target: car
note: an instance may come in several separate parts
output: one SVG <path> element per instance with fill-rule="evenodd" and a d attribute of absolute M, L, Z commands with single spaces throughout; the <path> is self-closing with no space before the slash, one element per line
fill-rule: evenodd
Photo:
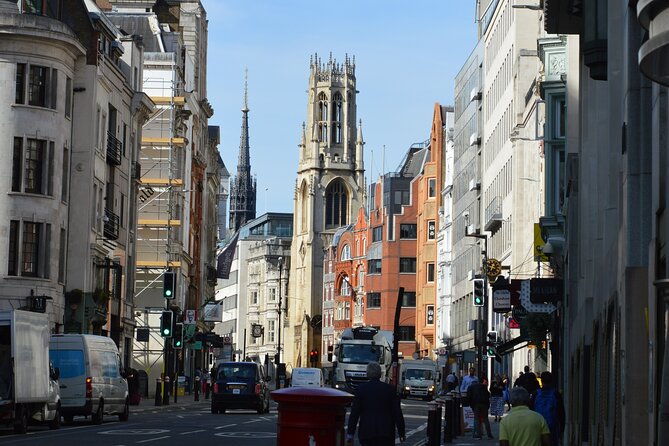
<path fill-rule="evenodd" d="M 247 409 L 256 410 L 258 414 L 268 413 L 270 405 L 270 390 L 269 385 L 270 377 L 266 375 L 261 364 L 253 362 L 223 362 L 218 364 L 215 376 L 212 377 L 213 387 L 211 397 L 211 414 L 224 413 L 228 409 Z"/>

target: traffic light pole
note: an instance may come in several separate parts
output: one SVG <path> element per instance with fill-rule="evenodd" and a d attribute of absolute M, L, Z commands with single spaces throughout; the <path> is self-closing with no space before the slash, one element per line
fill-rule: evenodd
<path fill-rule="evenodd" d="M 483 261 L 482 269 L 483 273 L 483 287 L 484 305 L 479 307 L 477 311 L 477 321 L 475 333 L 475 338 L 478 337 L 475 341 L 475 345 L 477 345 L 477 366 L 479 382 L 482 382 L 483 376 L 483 356 L 486 344 L 484 333 L 487 333 L 488 299 L 488 278 L 487 271 L 488 249 L 487 241 L 488 236 L 484 234 L 466 234 L 466 236 L 484 240 Z"/>

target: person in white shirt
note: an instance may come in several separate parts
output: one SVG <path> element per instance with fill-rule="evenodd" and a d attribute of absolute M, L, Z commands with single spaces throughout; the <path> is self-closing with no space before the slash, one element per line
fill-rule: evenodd
<path fill-rule="evenodd" d="M 470 367 L 469 372 L 469 374 L 463 377 L 462 382 L 460 387 L 460 391 L 462 394 L 466 394 L 469 387 L 472 383 L 477 382 L 478 382 L 478 378 L 476 375 L 476 371 L 475 367 Z"/>

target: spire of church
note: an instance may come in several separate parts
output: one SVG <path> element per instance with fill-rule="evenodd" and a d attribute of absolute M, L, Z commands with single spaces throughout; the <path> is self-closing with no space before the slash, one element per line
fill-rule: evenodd
<path fill-rule="evenodd" d="M 239 154 L 237 168 L 237 174 L 233 179 L 230 191 L 230 222 L 229 227 L 234 233 L 243 225 L 256 217 L 256 181 L 251 175 L 249 138 L 248 115 L 249 110 L 248 103 L 248 69 L 245 70 L 244 101 L 242 112 L 242 126 L 240 138 Z"/>

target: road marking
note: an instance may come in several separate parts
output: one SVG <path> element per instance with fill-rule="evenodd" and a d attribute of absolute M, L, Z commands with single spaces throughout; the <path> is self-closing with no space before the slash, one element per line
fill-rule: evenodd
<path fill-rule="evenodd" d="M 98 434 L 109 435 L 155 435 L 164 434 L 169 432 L 169 430 L 163 429 L 115 429 L 117 430 L 103 431 L 98 432 Z"/>
<path fill-rule="evenodd" d="M 160 440 L 168 438 L 170 438 L 170 436 L 164 436 L 162 437 L 158 437 L 150 439 L 142 440 L 137 442 L 138 444 L 142 443 L 146 443 L 148 442 Z"/>
<path fill-rule="evenodd" d="M 231 424 L 222 426 L 219 426 L 213 429 L 219 430 L 217 429 L 223 429 L 229 427 L 233 427 L 237 425 L 236 422 L 235 424 Z"/>
<path fill-rule="evenodd" d="M 196 430 L 192 431 L 179 433 L 179 435 L 186 435 L 196 433 L 202 432 L 206 431 L 203 429 L 199 429 L 201 430 Z"/>
<path fill-rule="evenodd" d="M 213 435 L 220 437 L 225 437 L 254 438 L 274 438 L 278 435 L 274 432 L 222 432 Z"/>

